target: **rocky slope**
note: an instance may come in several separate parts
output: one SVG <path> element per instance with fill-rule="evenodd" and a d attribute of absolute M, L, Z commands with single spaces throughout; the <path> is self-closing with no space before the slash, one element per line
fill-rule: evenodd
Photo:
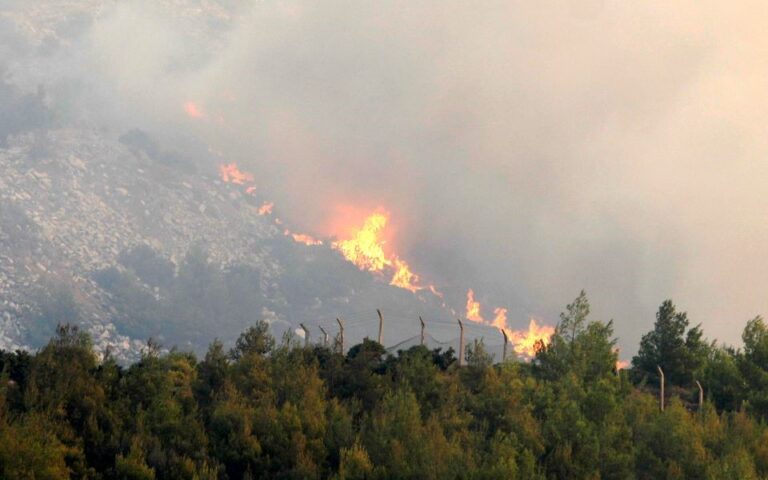
<path fill-rule="evenodd" d="M 416 323 L 406 312 L 423 312 L 437 316 L 446 313 L 429 293 L 421 296 L 389 286 L 385 280 L 357 270 L 328 246 L 304 246 L 285 236 L 272 217 L 258 214 L 263 199 L 245 192 L 241 186 L 221 182 L 212 166 L 209 172 L 198 172 L 154 158 L 135 145 L 136 132 L 113 139 L 99 133 L 68 129 L 48 129 L 10 136 L 0 152 L 0 289 L 1 307 L 0 348 L 36 347 L 51 333 L 56 322 L 75 320 L 91 332 L 100 351 L 109 348 L 122 358 L 134 358 L 150 335 L 169 345 L 179 345 L 201 352 L 216 335 L 229 341 L 251 321 L 262 317 L 286 328 L 305 322 L 315 327 L 323 323 L 333 328 L 335 316 L 344 315 L 351 319 L 348 339 L 374 333 L 376 306 L 402 313 L 393 317 L 390 344 L 408 337 L 409 330 L 399 333 L 398 322 Z M 182 309 L 206 295 L 215 295 L 190 312 Z M 166 266 L 167 276 L 150 270 Z M 144 314 L 142 325 L 135 323 Z"/>
<path fill-rule="evenodd" d="M 89 95 L 67 96 L 74 81 L 60 78 L 62 63 L 79 58 L 74 54 L 55 56 L 81 41 L 90 26 L 118 3 L 105 0 L 47 0 L 40 2 L 12 1 L 0 8 L 0 284 L 0 349 L 37 348 L 53 333 L 57 322 L 75 322 L 90 332 L 99 351 L 109 350 L 126 362 L 136 358 L 150 336 L 169 348 L 175 345 L 201 353 L 216 336 L 229 343 L 255 319 L 268 319 L 276 332 L 292 331 L 302 322 L 311 328 L 313 339 L 320 339 L 319 326 L 334 335 L 337 315 L 346 319 L 346 345 L 377 333 L 375 308 L 383 308 L 387 319 L 383 343 L 390 346 L 411 342 L 419 330 L 418 314 L 431 322 L 430 334 L 449 342 L 458 335 L 453 313 L 429 292 L 413 293 L 390 286 L 387 279 L 357 269 L 326 244 L 312 247 L 295 242 L 273 216 L 260 214 L 259 209 L 267 199 L 221 180 L 216 170 L 221 161 L 189 133 L 181 132 L 170 144 L 121 117 L 112 123 L 91 116 L 86 106 L 72 107 L 73 98 L 87 105 Z M 179 25 L 193 51 L 215 56 L 222 33 L 229 29 L 241 3 L 222 0 L 166 0 L 150 3 Z"/>

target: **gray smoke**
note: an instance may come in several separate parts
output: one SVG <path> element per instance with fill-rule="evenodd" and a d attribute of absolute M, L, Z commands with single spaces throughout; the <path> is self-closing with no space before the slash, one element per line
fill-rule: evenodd
<path fill-rule="evenodd" d="M 194 154 L 199 169 L 213 171 L 217 161 L 235 161 L 255 173 L 260 190 L 275 201 L 280 216 L 296 230 L 325 235 L 339 205 L 389 209 L 397 230 L 395 248 L 424 277 L 444 290 L 449 304 L 461 310 L 467 288 L 473 288 L 489 317 L 493 306 L 507 306 L 512 327 L 523 327 L 531 315 L 551 324 L 566 303 L 586 288 L 597 319 L 613 318 L 624 349 L 632 352 L 641 333 L 650 329 L 657 306 L 669 296 L 713 337 L 736 343 L 744 321 L 767 309 L 768 224 L 765 220 L 767 73 L 768 38 L 762 24 L 764 5 L 754 0 L 726 6 L 722 2 L 502 1 L 289 2 L 55 1 L 63 18 L 20 1 L 6 7 L 0 20 L 1 56 L 7 82 L 31 96 L 42 85 L 56 122 L 100 129 L 117 137 L 138 129 L 151 132 L 162 151 Z M 18 15 L 28 15 L 49 30 L 19 31 Z M 184 103 L 193 101 L 205 117 L 194 119 L 184 114 Z"/>

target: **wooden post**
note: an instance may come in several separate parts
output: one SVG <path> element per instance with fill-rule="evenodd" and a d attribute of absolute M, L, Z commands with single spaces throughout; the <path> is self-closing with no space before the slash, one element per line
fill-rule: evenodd
<path fill-rule="evenodd" d="M 507 355 L 508 337 L 506 331 L 502 328 L 500 329 L 503 335 L 504 340 L 503 353 L 502 361 L 505 362 L 506 360 Z"/>
<path fill-rule="evenodd" d="M 660 394 L 659 403 L 660 411 L 663 412 L 665 407 L 665 400 L 664 396 L 665 390 L 665 379 L 663 371 L 660 366 L 656 366 L 660 375 Z"/>
<path fill-rule="evenodd" d="M 343 356 L 344 354 L 344 330 L 343 321 L 339 318 L 336 319 L 339 325 L 340 331 L 340 352 Z"/>
<path fill-rule="evenodd" d="M 464 328 L 461 319 L 458 319 L 458 323 L 460 327 L 460 338 L 459 353 L 459 357 L 458 361 L 460 367 L 463 366 L 464 362 Z"/>
<path fill-rule="evenodd" d="M 419 318 L 421 326 L 420 345 L 424 346 L 425 340 L 425 323 L 420 315 Z"/>
<path fill-rule="evenodd" d="M 382 345 L 383 345 L 383 316 L 380 309 L 376 309 L 379 319 L 379 320 L 378 343 Z"/>
<path fill-rule="evenodd" d="M 698 409 L 700 411 L 702 410 L 704 401 L 704 393 L 703 388 L 699 381 L 697 380 L 694 382 L 696 383 L 699 390 L 699 394 Z"/>
<path fill-rule="evenodd" d="M 300 323 L 300 327 L 301 327 L 305 334 L 305 338 L 304 336 L 305 342 L 305 347 L 309 347 L 310 337 L 309 331 L 303 323 Z"/>
<path fill-rule="evenodd" d="M 319 328 L 323 334 L 324 336 L 323 346 L 326 347 L 328 346 L 328 335 L 327 333 L 322 326 L 319 326 Z"/>

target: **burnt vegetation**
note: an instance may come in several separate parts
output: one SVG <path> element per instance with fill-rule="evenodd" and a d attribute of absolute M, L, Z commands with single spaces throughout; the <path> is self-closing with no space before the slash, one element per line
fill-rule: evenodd
<path fill-rule="evenodd" d="M 661 304 L 653 330 L 644 336 L 630 370 L 618 370 L 612 323 L 590 320 L 588 298 L 582 293 L 564 312 L 554 335 L 530 363 L 511 361 L 495 364 L 480 340 L 468 345 L 465 366 L 459 368 L 455 352 L 416 346 L 391 354 L 376 342 L 367 339 L 342 354 L 336 348 L 308 345 L 290 336 L 275 340 L 266 322 L 258 322 L 243 332 L 230 350 L 215 339 L 202 359 L 176 348 L 164 353 L 159 344 L 149 341 L 139 362 L 124 367 L 108 353 L 99 359 L 87 334 L 73 326 L 60 324 L 55 335 L 38 353 L 0 351 L 0 478 L 205 479 L 278 478 L 448 478 L 551 479 L 765 478 L 768 473 L 768 327 L 760 317 L 749 321 L 743 333 L 743 351 L 706 342 L 699 327 L 690 327 L 687 316 L 668 301 Z M 132 261 L 146 269 L 144 276 L 161 284 L 170 278 L 168 270 L 134 251 Z M 660 412 L 658 366 L 666 369 L 666 408 Z M 699 405 L 696 380 L 705 387 L 704 403 Z M 64 293 L 58 304 L 67 305 Z"/>

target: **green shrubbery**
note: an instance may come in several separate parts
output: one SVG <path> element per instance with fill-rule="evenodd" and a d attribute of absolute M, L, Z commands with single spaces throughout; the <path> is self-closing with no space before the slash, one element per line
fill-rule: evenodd
<path fill-rule="evenodd" d="M 163 355 L 151 344 L 139 362 L 124 368 L 109 358 L 98 361 L 87 336 L 74 327 L 60 326 L 56 336 L 36 354 L 0 353 L 0 478 L 27 479 L 88 478 L 119 479 L 329 478 L 348 479 L 434 478 L 531 479 L 657 479 L 661 478 L 744 479 L 768 477 L 768 379 L 768 328 L 760 318 L 750 321 L 744 331 L 744 352 L 705 343 L 698 328 L 688 329 L 687 318 L 669 302 L 662 304 L 654 330 L 644 337 L 631 374 L 617 372 L 612 324 L 590 320 L 588 299 L 583 294 L 566 308 L 552 341 L 529 363 L 509 362 L 493 366 L 481 343 L 470 345 L 467 366 L 459 369 L 454 353 L 415 347 L 391 356 L 376 342 L 368 341 L 353 347 L 345 356 L 320 347 L 305 348 L 286 339 L 277 343 L 263 322 L 244 332 L 230 352 L 215 340 L 202 360 L 178 350 Z M 667 409 L 658 411 L 656 364 L 669 368 Z M 708 397 L 702 409 L 697 404 L 695 379 L 704 384 Z"/>

